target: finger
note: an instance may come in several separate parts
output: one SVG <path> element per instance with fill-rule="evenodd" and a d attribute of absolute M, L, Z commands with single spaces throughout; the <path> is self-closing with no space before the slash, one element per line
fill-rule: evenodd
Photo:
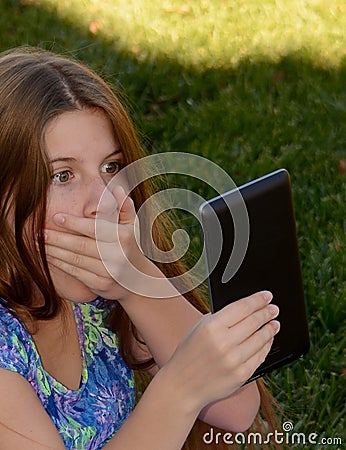
<path fill-rule="evenodd" d="M 62 249 L 64 249 L 79 255 L 83 255 L 95 258 L 99 257 L 98 256 L 98 252 L 96 242 L 95 240 L 89 237 L 72 234 L 64 232 L 60 232 L 55 230 L 49 230 L 45 229 L 45 236 L 46 252 L 52 254 L 54 257 L 54 251 L 51 247 L 56 247 Z"/>
<path fill-rule="evenodd" d="M 95 238 L 95 219 L 89 218 L 79 217 L 64 213 L 58 213 L 53 216 L 54 222 L 61 227 L 67 230 L 77 233 L 77 234 L 87 236 L 91 238 Z"/>
<path fill-rule="evenodd" d="M 105 242 L 113 242 L 116 240 L 117 232 L 117 224 L 105 219 L 98 219 L 96 220 L 92 218 L 79 217 L 64 213 L 58 213 L 53 218 L 56 224 L 69 231 L 72 235 L 74 233 L 80 236 L 84 236 Z"/>
<path fill-rule="evenodd" d="M 47 245 L 46 248 L 46 253 L 49 261 L 52 261 L 52 259 L 60 261 L 65 263 L 64 267 L 66 272 L 70 274 L 77 268 L 83 269 L 87 271 L 95 273 L 96 275 L 106 277 L 108 273 L 104 265 L 101 260 L 97 256 L 96 258 L 83 255 L 83 254 L 73 252 L 53 246 Z"/>
<path fill-rule="evenodd" d="M 280 330 L 280 323 L 276 320 L 272 320 L 256 332 L 249 337 L 249 338 L 239 345 L 239 351 L 242 356 L 243 361 L 246 361 L 250 359 L 255 357 L 255 361 L 259 359 L 263 362 L 264 358 L 269 351 L 274 337 Z"/>
<path fill-rule="evenodd" d="M 237 344 L 241 343 L 262 327 L 264 325 L 278 316 L 279 312 L 279 309 L 276 305 L 270 304 L 263 308 L 256 311 L 229 329 L 229 333 L 231 334 L 230 338 Z"/>
<path fill-rule="evenodd" d="M 252 314 L 256 311 L 261 309 L 271 302 L 273 297 L 271 292 L 267 291 L 262 291 L 252 295 L 234 302 L 233 302 L 226 306 L 221 310 L 214 314 L 215 320 L 220 321 L 220 324 L 230 327 L 243 320 Z"/>
<path fill-rule="evenodd" d="M 243 385 L 254 373 L 266 359 L 269 353 L 272 346 L 273 339 L 265 344 L 260 351 L 251 356 L 248 360 L 239 365 L 239 369 L 240 376 L 242 380 Z"/>
<path fill-rule="evenodd" d="M 50 256 L 47 259 L 50 265 L 55 269 L 59 270 L 68 275 L 76 279 L 86 286 L 91 290 L 97 293 L 108 292 L 110 283 L 114 284 L 114 280 L 109 277 L 107 272 L 108 277 L 103 277 L 99 275 L 93 271 L 88 271 L 83 268 L 75 266 L 72 266 L 64 261 L 58 259 Z"/>
<path fill-rule="evenodd" d="M 130 196 L 126 194 L 122 186 L 117 184 L 112 190 L 114 197 L 117 202 L 119 208 L 119 212 L 118 223 L 121 224 L 133 224 L 135 221 L 136 213 L 133 201 Z"/>
<path fill-rule="evenodd" d="M 250 344 L 247 348 L 249 352 L 244 352 L 243 356 L 249 355 L 249 358 L 239 365 L 239 370 L 241 374 L 243 380 L 249 379 L 259 366 L 264 362 L 266 358 L 269 353 L 273 343 L 275 334 L 279 333 L 280 327 L 280 323 L 275 320 L 268 324 L 260 330 L 262 336 L 259 339 L 259 336 L 252 336 Z M 260 341 L 263 345 L 259 345 Z M 244 348 L 241 350 L 244 351 Z"/>

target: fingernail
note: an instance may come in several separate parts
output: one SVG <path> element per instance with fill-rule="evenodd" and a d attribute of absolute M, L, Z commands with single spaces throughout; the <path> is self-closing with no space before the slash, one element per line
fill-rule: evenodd
<path fill-rule="evenodd" d="M 276 334 L 280 329 L 280 322 L 276 320 L 274 320 L 270 322 L 275 331 Z"/>
<path fill-rule="evenodd" d="M 57 224 L 61 225 L 64 224 L 65 220 L 65 216 L 64 215 L 59 213 L 60 214 L 55 214 L 54 216 L 54 220 Z"/>
<path fill-rule="evenodd" d="M 277 316 L 279 313 L 279 309 L 277 305 L 272 304 L 268 306 L 268 309 L 271 315 L 273 316 Z"/>
<path fill-rule="evenodd" d="M 272 300 L 273 296 L 271 292 L 269 291 L 263 291 L 262 294 L 265 300 L 268 301 Z"/>

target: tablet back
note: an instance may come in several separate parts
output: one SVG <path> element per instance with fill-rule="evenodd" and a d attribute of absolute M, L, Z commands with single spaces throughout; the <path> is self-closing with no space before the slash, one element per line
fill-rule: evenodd
<path fill-rule="evenodd" d="M 280 332 L 275 336 L 272 348 L 266 359 L 249 380 L 250 381 L 300 357 L 309 350 L 309 338 L 295 222 L 289 175 L 286 170 L 280 169 L 202 204 L 200 208 L 200 217 L 204 240 L 204 254 L 209 275 L 208 279 L 211 305 L 213 313 L 229 303 L 262 290 L 270 290 L 273 294 L 273 303 L 278 305 L 280 309 L 279 320 L 281 324 Z M 235 274 L 230 270 L 239 264 L 239 251 L 231 256 L 235 241 L 235 236 L 240 236 L 248 225 L 248 243 L 244 258 Z M 247 225 L 243 219 L 239 222 L 236 218 L 245 213 L 248 217 Z M 221 234 L 217 230 L 216 219 L 221 224 Z"/>

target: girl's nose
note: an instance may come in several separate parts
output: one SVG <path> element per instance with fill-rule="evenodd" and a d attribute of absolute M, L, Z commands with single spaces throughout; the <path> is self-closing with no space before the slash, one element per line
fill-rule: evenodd
<path fill-rule="evenodd" d="M 117 211 L 117 203 L 109 188 L 101 176 L 90 179 L 86 184 L 84 193 L 85 197 L 84 209 L 83 213 L 85 217 L 93 218 L 97 217 L 113 221 L 115 220 Z"/>

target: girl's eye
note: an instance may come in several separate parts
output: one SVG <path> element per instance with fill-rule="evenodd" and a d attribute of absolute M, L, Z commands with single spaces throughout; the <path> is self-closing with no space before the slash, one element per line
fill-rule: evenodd
<path fill-rule="evenodd" d="M 108 162 L 104 164 L 101 168 L 101 172 L 104 173 L 109 174 L 113 174 L 117 173 L 120 169 L 121 168 L 120 163 L 119 163 L 115 161 L 111 162 Z"/>
<path fill-rule="evenodd" d="M 70 180 L 71 176 L 71 172 L 67 170 L 64 170 L 53 175 L 52 177 L 52 181 L 58 184 L 61 184 L 66 183 Z"/>

